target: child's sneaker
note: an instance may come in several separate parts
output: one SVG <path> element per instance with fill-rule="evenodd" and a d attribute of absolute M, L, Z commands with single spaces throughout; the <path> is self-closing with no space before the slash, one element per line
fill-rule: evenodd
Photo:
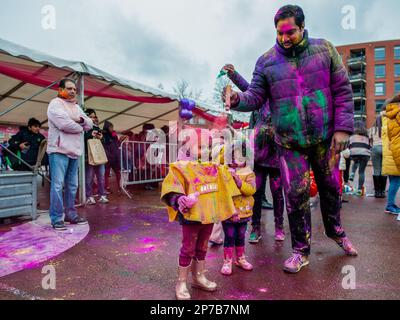
<path fill-rule="evenodd" d="M 362 197 L 365 196 L 365 187 L 361 187 L 363 188 L 360 190 L 355 191 L 354 194 L 354 195 Z"/>
<path fill-rule="evenodd" d="M 286 272 L 291 273 L 296 273 L 300 271 L 302 267 L 303 267 L 309 264 L 308 256 L 303 255 L 298 253 L 293 253 L 292 256 L 285 261 L 284 264 L 283 270 Z"/>
<path fill-rule="evenodd" d="M 275 240 L 278 241 L 284 241 L 285 239 L 285 234 L 283 229 L 281 228 L 276 228 L 275 231 Z"/>
<path fill-rule="evenodd" d="M 254 226 L 251 232 L 249 239 L 249 243 L 255 244 L 259 242 L 259 240 L 263 237 L 261 236 L 260 227 L 258 226 Z"/>

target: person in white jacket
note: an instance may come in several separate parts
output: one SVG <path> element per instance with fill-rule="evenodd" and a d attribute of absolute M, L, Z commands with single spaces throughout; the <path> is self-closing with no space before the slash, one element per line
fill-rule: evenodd
<path fill-rule="evenodd" d="M 66 230 L 65 223 L 76 224 L 87 224 L 87 220 L 79 216 L 75 207 L 75 199 L 78 186 L 78 158 L 82 155 L 83 147 L 81 136 L 84 131 L 92 130 L 93 122 L 82 110 L 76 102 L 76 82 L 72 79 L 67 78 L 60 81 L 58 96 L 51 101 L 48 107 L 47 113 L 49 125 L 47 152 L 49 156 L 50 173 L 51 177 L 50 200 L 50 217 L 53 228 L 58 231 Z M 65 205 L 63 201 L 63 184 L 65 189 Z M 65 219 L 63 219 L 64 208 L 65 206 Z"/>

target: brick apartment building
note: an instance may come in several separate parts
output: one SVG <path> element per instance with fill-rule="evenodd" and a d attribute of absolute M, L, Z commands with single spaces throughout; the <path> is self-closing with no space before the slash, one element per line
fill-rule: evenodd
<path fill-rule="evenodd" d="M 343 61 L 347 68 L 353 89 L 355 109 L 355 118 L 362 118 L 367 119 L 367 126 L 370 127 L 373 123 L 375 119 L 375 114 L 380 111 L 383 103 L 386 99 L 392 97 L 396 94 L 400 93 L 400 39 L 395 40 L 381 41 L 337 46 L 337 50 L 341 54 Z"/>

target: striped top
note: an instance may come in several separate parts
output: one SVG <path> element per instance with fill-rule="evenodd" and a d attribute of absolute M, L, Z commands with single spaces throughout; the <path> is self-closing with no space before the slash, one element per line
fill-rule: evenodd
<path fill-rule="evenodd" d="M 361 135 L 355 134 L 350 137 L 350 145 L 349 147 L 351 156 L 371 156 L 371 149 L 370 140 L 368 137 Z"/>

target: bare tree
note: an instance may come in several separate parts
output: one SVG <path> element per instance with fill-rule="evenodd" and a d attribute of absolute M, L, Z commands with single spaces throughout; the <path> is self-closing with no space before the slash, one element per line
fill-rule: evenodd
<path fill-rule="evenodd" d="M 188 81 L 183 79 L 182 79 L 175 83 L 177 84 L 173 88 L 174 93 L 178 95 L 179 99 L 187 98 L 195 100 L 199 100 L 202 95 L 202 90 L 198 90 L 192 89 Z"/>

